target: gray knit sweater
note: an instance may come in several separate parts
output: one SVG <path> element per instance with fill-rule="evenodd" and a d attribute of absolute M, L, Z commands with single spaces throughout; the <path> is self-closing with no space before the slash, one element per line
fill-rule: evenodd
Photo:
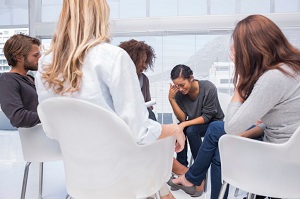
<path fill-rule="evenodd" d="M 187 120 L 191 120 L 196 118 L 202 116 L 206 124 L 207 123 L 213 121 L 219 120 L 223 120 L 224 116 L 224 114 L 221 108 L 218 98 L 217 93 L 217 89 L 213 83 L 209 81 L 205 80 L 194 80 L 198 82 L 200 90 L 196 99 L 194 100 L 190 99 L 188 95 L 185 95 L 180 92 L 177 92 L 175 98 L 176 101 L 181 110 L 185 113 Z"/>
<path fill-rule="evenodd" d="M 258 79 L 250 95 L 244 103 L 234 102 L 230 103 L 226 113 L 225 122 L 225 131 L 230 134 L 237 134 L 242 132 L 261 119 L 266 127 L 264 130 L 264 141 L 276 143 L 281 143 L 286 142 L 300 125 L 300 74 L 298 73 L 294 78 L 285 74 L 275 68 L 266 72 Z M 288 66 L 284 65 L 281 67 L 285 70 L 295 74 Z"/>

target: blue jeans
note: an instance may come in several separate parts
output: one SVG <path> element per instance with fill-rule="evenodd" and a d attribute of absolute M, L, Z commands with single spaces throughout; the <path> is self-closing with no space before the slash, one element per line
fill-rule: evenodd
<path fill-rule="evenodd" d="M 221 170 L 220 157 L 218 147 L 218 142 L 221 136 L 225 134 L 224 127 L 224 121 L 216 121 L 210 123 L 207 129 L 204 139 L 203 143 L 199 149 L 198 154 L 193 164 L 185 175 L 186 179 L 192 183 L 199 186 L 206 177 L 206 173 L 211 165 L 211 199 L 217 199 L 222 185 L 221 178 Z M 228 194 L 228 187 L 224 197 L 227 198 Z"/>
<path fill-rule="evenodd" d="M 184 131 L 185 134 L 189 143 L 193 159 L 196 159 L 199 149 L 202 143 L 202 141 L 201 137 L 204 137 L 206 132 L 209 125 L 209 124 L 205 123 L 207 124 L 202 124 L 192 125 L 185 128 Z M 188 166 L 188 162 L 187 151 L 188 153 L 187 141 L 186 141 L 184 149 L 181 152 L 177 153 L 177 155 L 176 159 L 182 164 L 186 166 Z"/>

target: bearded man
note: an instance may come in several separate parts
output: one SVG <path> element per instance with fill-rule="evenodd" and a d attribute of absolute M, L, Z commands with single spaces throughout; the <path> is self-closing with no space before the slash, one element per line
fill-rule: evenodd
<path fill-rule="evenodd" d="M 9 38 L 5 43 L 3 50 L 8 63 L 11 67 L 11 71 L 0 74 L 0 101 L 1 109 L 8 118 L 13 126 L 18 128 L 21 127 L 30 127 L 34 126 L 40 122 L 37 112 L 38 100 L 33 76 L 27 74 L 29 70 L 35 72 L 38 68 L 38 61 L 41 55 L 40 48 L 41 43 L 38 39 L 22 34 L 16 34 Z"/>

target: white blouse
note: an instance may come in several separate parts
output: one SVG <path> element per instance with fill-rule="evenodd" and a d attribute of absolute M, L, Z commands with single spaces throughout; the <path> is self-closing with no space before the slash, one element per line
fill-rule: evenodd
<path fill-rule="evenodd" d="M 91 102 L 115 113 L 124 120 L 126 124 L 130 127 L 133 136 L 137 143 L 143 144 L 155 141 L 160 136 L 162 128 L 160 124 L 148 118 L 148 114 L 140 88 L 139 80 L 136 74 L 136 67 L 127 53 L 122 49 L 107 43 L 102 43 L 90 49 L 84 60 L 82 67 L 83 76 L 80 90 L 78 92 L 63 96 L 82 99 Z M 43 82 L 45 81 L 40 77 L 44 67 L 52 62 L 52 54 L 44 55 L 39 59 L 39 69 L 36 75 L 35 81 L 39 102 L 51 97 L 59 96 L 51 90 L 47 90 Z"/>

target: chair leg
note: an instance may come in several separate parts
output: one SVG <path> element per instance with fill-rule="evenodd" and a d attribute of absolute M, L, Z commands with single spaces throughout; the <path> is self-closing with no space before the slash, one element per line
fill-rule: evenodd
<path fill-rule="evenodd" d="M 74 199 L 68 194 L 67 194 L 66 199 Z"/>
<path fill-rule="evenodd" d="M 192 156 L 193 155 L 191 155 L 188 167 L 191 167 L 193 163 L 193 159 L 194 160 Z"/>
<path fill-rule="evenodd" d="M 194 161 L 192 154 L 191 152 L 190 162 L 189 160 L 188 168 L 189 167 L 191 167 Z M 188 151 L 192 152 L 191 151 L 190 146 L 188 141 L 187 143 L 188 145 Z"/>
<path fill-rule="evenodd" d="M 155 198 L 157 199 L 161 199 L 159 191 L 155 193 Z"/>
<path fill-rule="evenodd" d="M 40 162 L 39 169 L 39 194 L 38 199 L 42 199 L 42 195 L 43 181 L 43 162 Z"/>
<path fill-rule="evenodd" d="M 204 192 L 206 193 L 207 192 L 207 188 L 208 176 L 208 172 L 206 172 L 206 177 L 204 187 Z"/>
<path fill-rule="evenodd" d="M 247 198 L 248 199 L 255 199 L 256 195 L 251 193 L 248 193 Z"/>
<path fill-rule="evenodd" d="M 218 199 L 223 199 L 227 188 L 228 184 L 227 182 L 223 181 L 223 183 L 221 187 L 220 193 L 219 194 Z"/>
<path fill-rule="evenodd" d="M 235 191 L 234 196 L 237 197 L 239 192 L 239 188 L 236 188 Z"/>
<path fill-rule="evenodd" d="M 21 199 L 25 199 L 25 196 L 27 184 L 29 169 L 31 162 L 27 162 L 25 166 L 24 174 L 23 179 L 22 189 L 21 194 Z"/>

